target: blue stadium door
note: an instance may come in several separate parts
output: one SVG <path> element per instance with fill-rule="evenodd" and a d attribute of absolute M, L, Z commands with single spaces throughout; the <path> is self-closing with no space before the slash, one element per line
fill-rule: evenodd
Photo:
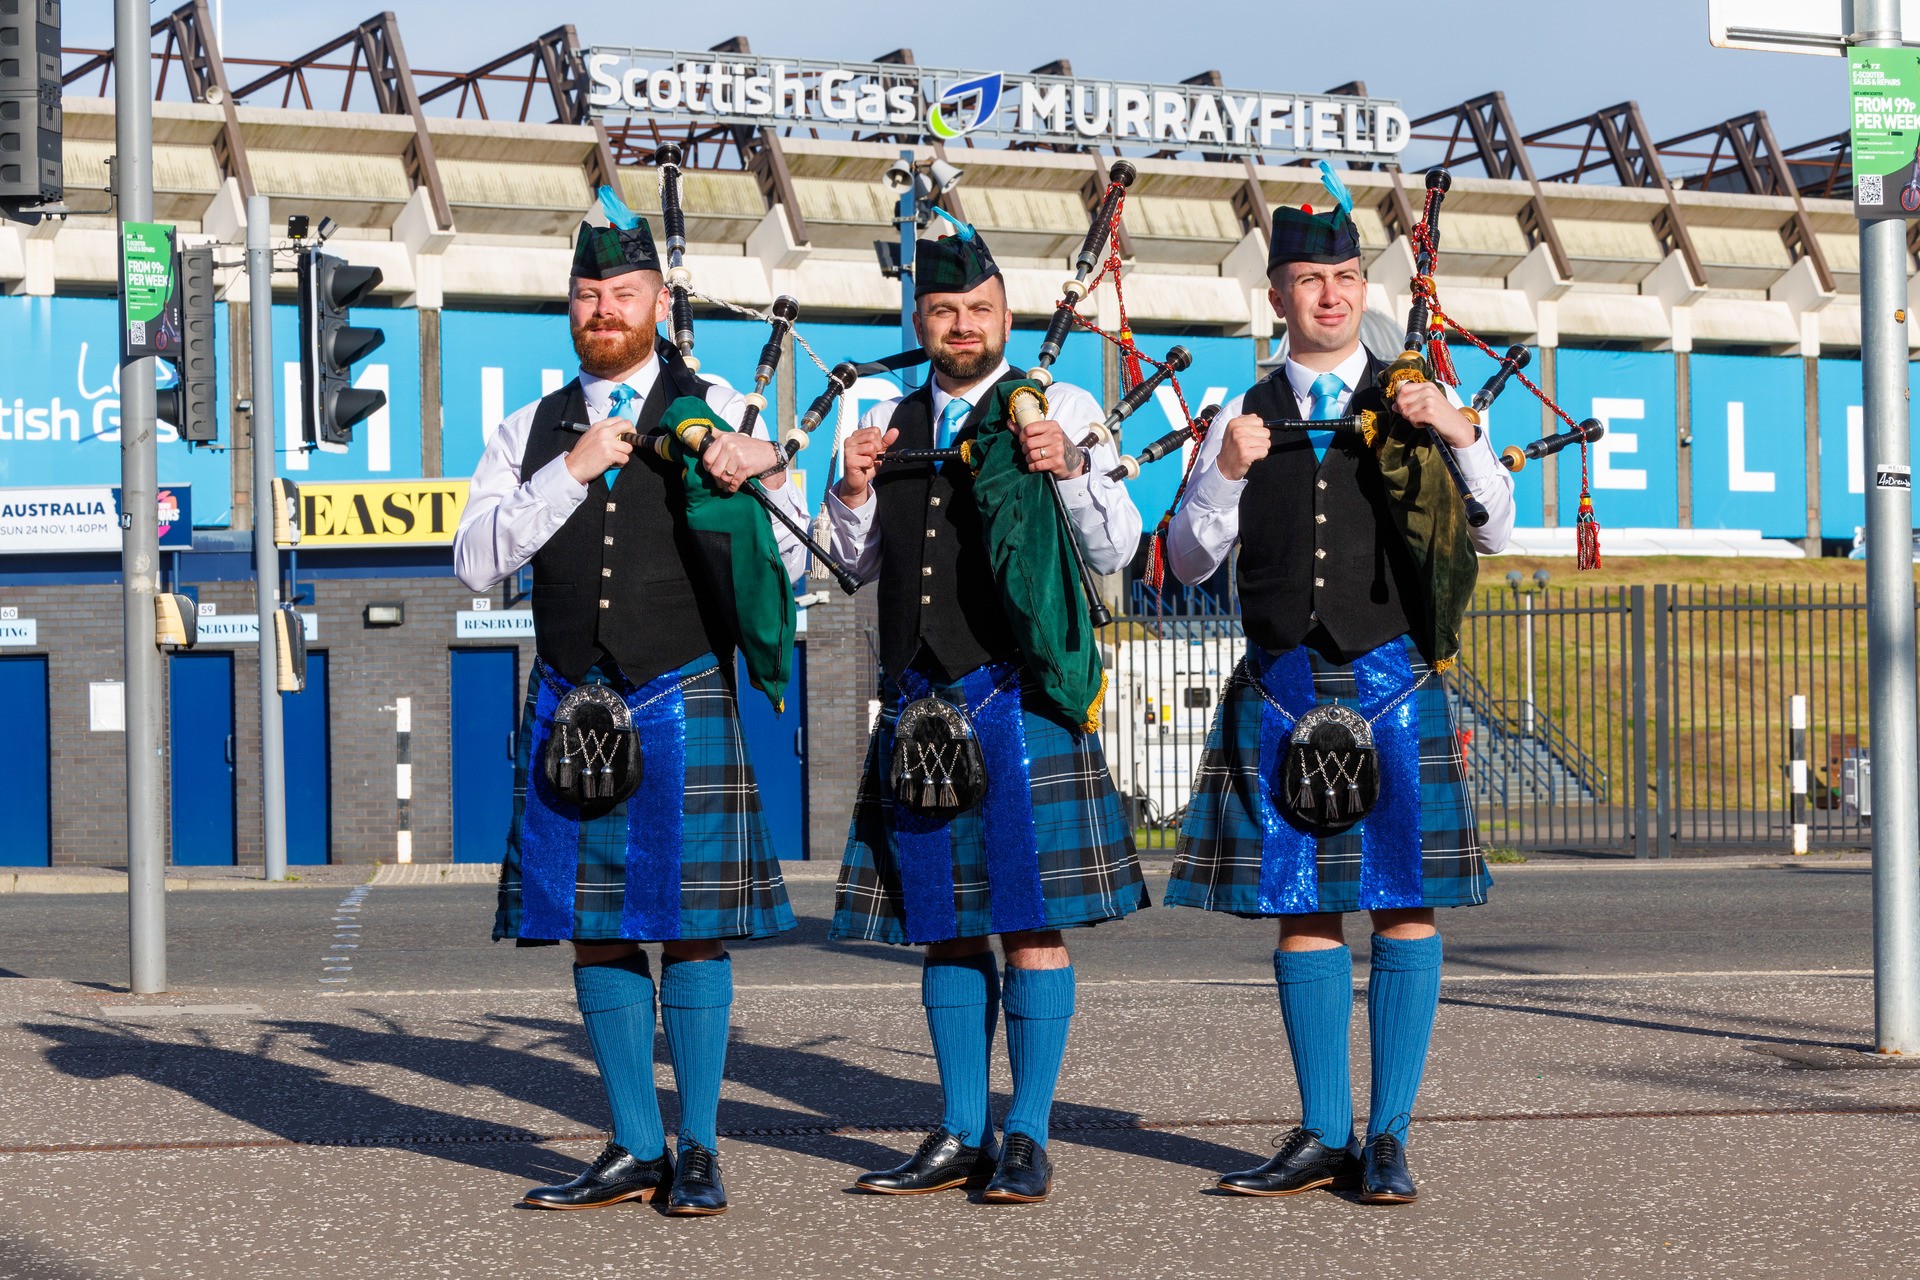
<path fill-rule="evenodd" d="M 796 645 L 792 679 L 787 688 L 785 712 L 777 715 L 766 697 L 748 683 L 743 660 L 737 660 L 738 699 L 744 738 L 777 857 L 787 861 L 808 857 L 807 808 L 805 786 L 805 645 Z"/>
<path fill-rule="evenodd" d="M 48 717 L 48 658 L 40 655 L 0 657 L 0 724 L 5 724 L 13 746 L 6 768 L 0 770 L 0 813 L 6 816 L 0 824 L 0 866 L 50 866 L 50 763 Z"/>
<path fill-rule="evenodd" d="M 328 664 L 325 651 L 309 651 L 306 656 L 306 686 L 299 694 L 281 693 L 286 793 L 287 855 L 290 865 L 324 865 L 330 861 L 330 776 Z"/>
<path fill-rule="evenodd" d="M 518 651 L 513 648 L 460 648 L 451 650 L 451 769 L 453 861 L 498 862 L 503 858 L 512 811 L 515 738 L 523 696 L 518 679 Z"/>
<path fill-rule="evenodd" d="M 169 685 L 173 864 L 178 865 L 232 865 L 235 861 L 235 738 L 233 657 L 229 652 L 177 653 L 170 658 Z"/>

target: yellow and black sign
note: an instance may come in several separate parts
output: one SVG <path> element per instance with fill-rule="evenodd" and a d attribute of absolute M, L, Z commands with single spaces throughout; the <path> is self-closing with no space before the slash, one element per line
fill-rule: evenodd
<path fill-rule="evenodd" d="M 419 479 L 385 482 L 301 483 L 298 490 L 301 510 L 300 547 L 450 545 L 468 497 L 468 480 Z"/>

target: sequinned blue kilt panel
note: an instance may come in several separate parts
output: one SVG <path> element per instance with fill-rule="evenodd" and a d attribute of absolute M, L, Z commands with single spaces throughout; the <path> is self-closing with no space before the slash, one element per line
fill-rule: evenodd
<path fill-rule="evenodd" d="M 1076 927 L 1121 918 L 1149 904 L 1132 837 L 1097 735 L 1076 732 L 1024 702 L 1022 721 L 1030 766 L 1033 822 L 1046 929 Z M 907 944 L 906 912 L 888 769 L 900 691 L 890 679 L 881 690 L 882 713 L 870 743 L 838 880 L 831 938 Z M 987 936 L 994 931 L 981 805 L 953 819 L 951 830 L 956 937 Z M 933 686 L 935 693 L 964 706 L 958 684 Z M 1000 783 L 990 775 L 989 788 Z"/>
<path fill-rule="evenodd" d="M 685 711 L 684 789 L 681 851 L 680 938 L 752 939 L 769 937 L 794 927 L 795 921 L 762 811 L 754 773 L 746 752 L 733 693 L 712 656 L 704 656 L 680 669 L 683 676 L 698 676 L 681 690 Z M 623 803 L 607 814 L 580 824 L 572 939 L 578 941 L 654 941 L 622 935 L 628 849 L 627 805 Z M 513 815 L 502 869 L 493 939 L 520 938 L 522 915 L 521 838 L 539 680 L 537 664 L 528 689 L 517 746 Z"/>
<path fill-rule="evenodd" d="M 1257 808 L 1263 700 L 1259 688 L 1243 677 L 1244 665 L 1221 700 L 1196 775 L 1194 793 L 1180 832 L 1166 903 L 1255 917 L 1272 915 L 1261 907 L 1263 833 Z M 1442 678 L 1433 676 L 1415 694 L 1420 745 L 1420 848 L 1404 855 L 1419 858 L 1420 905 L 1440 908 L 1486 902 L 1491 880 L 1480 845 L 1454 721 Z M 1363 831 L 1367 820 L 1345 833 L 1317 841 L 1318 912 L 1351 912 L 1361 909 Z M 1316 701 L 1355 704 L 1357 687 L 1350 667 L 1311 654 Z M 1408 642 L 1408 655 L 1414 675 L 1424 675 L 1428 667 Z"/>

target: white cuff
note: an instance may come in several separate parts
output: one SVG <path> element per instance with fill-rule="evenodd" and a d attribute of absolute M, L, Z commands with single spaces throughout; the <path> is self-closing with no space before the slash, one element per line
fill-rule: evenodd
<path fill-rule="evenodd" d="M 567 467 L 565 454 L 552 459 L 535 474 L 529 484 L 532 493 L 540 502 L 565 518 L 571 514 L 587 497 L 588 487 L 574 479 Z"/>
<path fill-rule="evenodd" d="M 848 507 L 839 497 L 836 486 L 828 486 L 828 500 L 834 522 L 854 534 L 864 536 L 872 524 L 877 504 L 875 495 L 870 488 L 866 501 L 857 508 Z"/>
<path fill-rule="evenodd" d="M 1481 436 L 1471 445 L 1461 448 L 1453 448 L 1452 452 L 1460 464 L 1462 472 L 1470 481 L 1493 478 L 1504 470 L 1492 450 L 1490 442 L 1483 429 Z"/>
<path fill-rule="evenodd" d="M 1193 505 L 1210 511 L 1223 512 L 1235 510 L 1247 483 L 1246 479 L 1236 480 L 1227 479 L 1217 467 L 1210 467 L 1195 478 L 1186 500 L 1186 505 Z"/>

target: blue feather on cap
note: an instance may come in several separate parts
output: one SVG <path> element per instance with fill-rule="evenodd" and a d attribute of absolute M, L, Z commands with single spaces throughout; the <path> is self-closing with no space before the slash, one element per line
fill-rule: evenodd
<path fill-rule="evenodd" d="M 603 185 L 598 188 L 598 199 L 611 225 L 622 231 L 630 231 L 640 225 L 641 218 L 629 208 L 611 185 Z"/>
<path fill-rule="evenodd" d="M 1337 175 L 1332 165 L 1327 160 L 1320 160 L 1318 167 L 1323 184 L 1344 213 L 1351 214 L 1354 202 L 1351 192 Z"/>

